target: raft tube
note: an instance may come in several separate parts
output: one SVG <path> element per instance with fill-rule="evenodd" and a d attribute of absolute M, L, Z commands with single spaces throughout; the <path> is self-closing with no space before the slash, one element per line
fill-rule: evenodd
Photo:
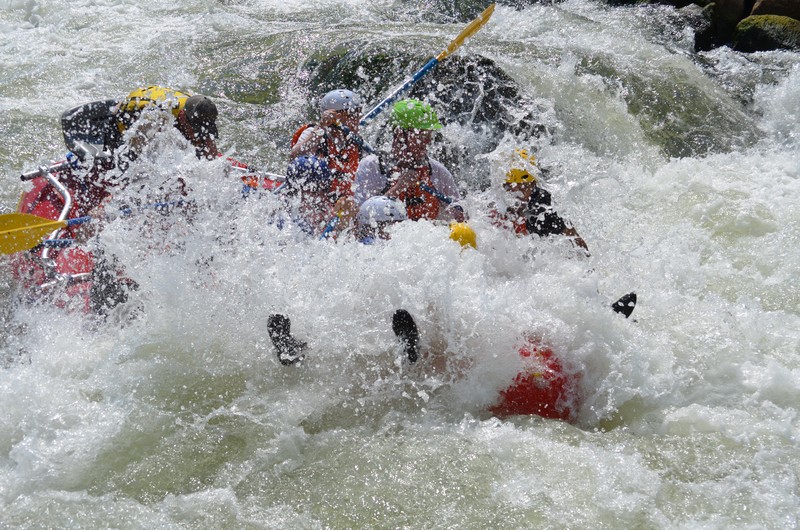
<path fill-rule="evenodd" d="M 503 418 L 515 415 L 537 415 L 545 418 L 562 420 L 570 422 L 575 421 L 580 403 L 580 377 L 578 373 L 572 373 L 565 370 L 563 363 L 550 348 L 532 339 L 518 349 L 519 354 L 522 358 L 524 366 L 508 387 L 500 392 L 499 401 L 488 410 L 494 415 Z"/>

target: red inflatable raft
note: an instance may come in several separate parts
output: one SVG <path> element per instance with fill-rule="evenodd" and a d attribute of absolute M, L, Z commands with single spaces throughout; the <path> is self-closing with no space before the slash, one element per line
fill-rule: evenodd
<path fill-rule="evenodd" d="M 31 301 L 45 299 L 60 307 L 67 307 L 81 311 L 90 311 L 89 297 L 91 274 L 94 267 L 94 257 L 78 245 L 62 249 L 39 246 L 30 250 L 14 254 L 12 258 L 12 274 L 23 290 L 25 298 Z M 24 176 L 22 180 L 31 180 L 33 187 L 22 195 L 17 208 L 18 213 L 32 214 L 46 219 L 61 220 L 85 216 L 109 194 L 102 187 L 86 181 L 84 176 L 79 178 L 69 163 L 61 163 Z M 75 226 L 54 231 L 48 239 L 73 239 L 79 227 Z"/>
<path fill-rule="evenodd" d="M 93 311 L 91 297 L 93 273 L 96 263 L 95 257 L 81 245 L 68 245 L 64 248 L 41 245 L 29 250 L 12 254 L 11 271 L 26 300 L 52 303 L 58 307 L 85 312 Z M 107 184 L 102 177 L 105 168 L 100 165 L 88 170 L 73 159 L 23 175 L 22 180 L 32 182 L 32 188 L 22 194 L 16 212 L 30 214 L 50 220 L 67 220 L 89 215 L 110 195 Z M 255 185 L 267 190 L 275 189 L 281 183 L 276 180 L 252 175 L 247 166 L 233 159 L 228 159 L 232 167 L 239 172 L 244 183 L 249 186 Z M 48 240 L 73 240 L 81 228 L 78 224 L 57 230 L 48 236 Z"/>
<path fill-rule="evenodd" d="M 576 418 L 580 400 L 580 374 L 567 372 L 563 364 L 550 348 L 546 347 L 535 341 L 530 341 L 518 350 L 524 362 L 524 368 L 515 378 L 509 387 L 500 392 L 499 402 L 490 408 L 490 412 L 499 417 L 506 417 L 514 415 L 537 415 L 545 418 L 572 421 Z"/>

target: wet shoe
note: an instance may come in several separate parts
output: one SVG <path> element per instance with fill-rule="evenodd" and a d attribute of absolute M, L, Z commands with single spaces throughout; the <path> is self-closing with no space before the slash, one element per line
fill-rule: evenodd
<path fill-rule="evenodd" d="M 293 337 L 290 332 L 291 323 L 289 318 L 279 314 L 274 314 L 269 316 L 267 326 L 269 337 L 276 349 L 279 362 L 286 366 L 298 363 L 304 360 L 305 356 L 304 351 L 307 346 L 305 342 L 300 341 Z"/>
<path fill-rule="evenodd" d="M 406 310 L 400 309 L 394 313 L 392 321 L 392 329 L 395 335 L 400 339 L 404 346 L 404 351 L 409 361 L 413 363 L 418 359 L 419 335 L 418 329 L 411 315 Z"/>
<path fill-rule="evenodd" d="M 613 311 L 622 314 L 627 318 L 631 315 L 635 308 L 637 301 L 637 296 L 635 292 L 631 292 L 623 296 L 618 300 L 611 305 Z"/>

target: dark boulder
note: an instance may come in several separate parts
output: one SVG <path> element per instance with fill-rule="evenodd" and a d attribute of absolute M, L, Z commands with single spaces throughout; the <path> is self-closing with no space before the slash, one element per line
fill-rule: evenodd
<path fill-rule="evenodd" d="M 784 16 L 800 20 L 800 1 L 796 0 L 757 0 L 751 10 L 750 15 L 773 15 Z"/>
<path fill-rule="evenodd" d="M 737 25 L 734 43 L 734 49 L 745 52 L 767 51 L 777 49 L 800 50 L 800 21 L 789 17 L 773 15 L 754 15 L 743 20 Z"/>

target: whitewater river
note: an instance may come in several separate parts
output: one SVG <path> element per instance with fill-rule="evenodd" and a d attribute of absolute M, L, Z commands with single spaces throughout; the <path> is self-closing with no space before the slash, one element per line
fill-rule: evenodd
<path fill-rule="evenodd" d="M 267 224 L 270 199 L 242 201 L 237 179 L 223 174 L 223 162 L 197 162 L 175 134 L 162 140 L 173 148 L 141 160 L 140 171 L 154 182 L 180 175 L 190 181 L 200 207 L 193 226 L 177 221 L 148 234 L 137 217 L 111 221 L 102 237 L 141 289 L 105 323 L 45 306 L 15 304 L 7 260 L 0 260 L 0 528 L 796 528 L 800 523 L 800 54 L 779 51 L 746 56 L 725 49 L 694 55 L 691 33 L 670 8 L 615 9 L 587 0 L 517 10 L 500 6 L 487 26 L 458 51 L 453 64 L 492 66 L 478 85 L 452 77 L 426 85 L 446 124 L 438 145 L 450 147 L 450 165 L 465 190 L 479 249 L 461 252 L 444 227 L 421 223 L 399 225 L 390 243 L 374 246 L 303 240 Z M 334 52 L 376 58 L 367 69 L 343 63 L 371 102 L 447 45 L 471 17 L 452 19 L 454 3 L 353 0 L 0 0 L 0 211 L 12 212 L 23 189 L 18 174 L 65 156 L 58 121 L 61 111 L 85 102 L 122 96 L 140 85 L 160 84 L 213 97 L 220 109 L 220 145 L 228 154 L 265 171 L 283 171 L 290 132 L 312 115 L 315 82 L 336 80 L 336 67 L 321 73 Z M 514 237 L 490 226 L 486 205 L 496 198 L 506 153 L 515 147 L 531 148 L 548 171 L 544 184 L 592 250 L 591 258 L 579 258 L 567 242 Z M 583 399 L 574 424 L 531 417 L 496 419 L 485 412 L 521 366 L 515 349 L 525 333 L 541 336 L 581 378 Z M 402 306 L 418 319 L 424 350 L 447 350 L 453 369 L 439 372 L 405 363 L 390 325 L 393 312 Z M 266 317 L 277 311 L 291 316 L 293 333 L 310 344 L 304 366 L 281 367 L 266 334 Z M 640 298 L 633 322 L 609 310 L 612 300 L 634 289 Z M 487 83 L 500 78 L 516 93 L 491 101 Z M 382 119 L 364 128 L 366 138 L 382 146 Z M 482 113 L 492 101 L 502 106 L 493 116 Z M 447 98 L 462 103 L 458 112 L 443 105 Z"/>

